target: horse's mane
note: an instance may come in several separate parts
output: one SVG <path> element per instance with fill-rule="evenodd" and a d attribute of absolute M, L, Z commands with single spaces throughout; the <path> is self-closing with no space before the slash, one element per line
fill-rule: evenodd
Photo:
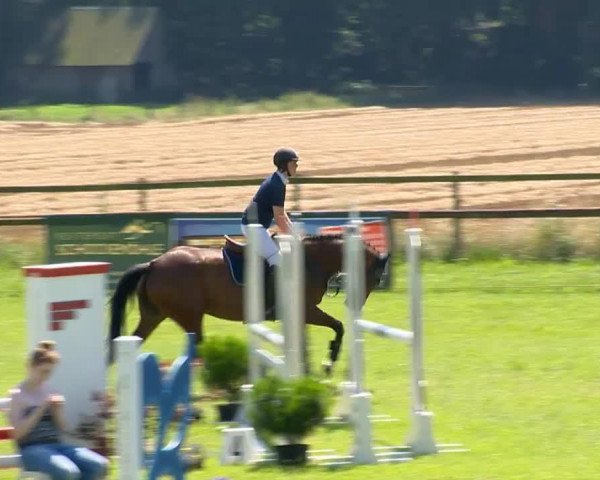
<path fill-rule="evenodd" d="M 343 234 L 337 233 L 333 234 L 327 234 L 307 235 L 303 237 L 303 241 L 307 243 L 319 243 L 339 241 L 343 241 Z"/>
<path fill-rule="evenodd" d="M 335 233 L 333 234 L 328 234 L 306 235 L 303 239 L 304 244 L 315 244 L 339 242 L 344 242 L 344 235 L 340 233 Z M 366 249 L 372 254 L 379 257 L 379 251 L 371 244 L 363 239 Z"/>

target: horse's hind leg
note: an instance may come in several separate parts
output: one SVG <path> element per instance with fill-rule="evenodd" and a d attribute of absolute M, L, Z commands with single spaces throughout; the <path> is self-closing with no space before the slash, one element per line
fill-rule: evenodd
<path fill-rule="evenodd" d="M 333 366 L 338 359 L 344 334 L 344 327 L 342 323 L 321 310 L 321 309 L 315 306 L 309 306 L 306 310 L 306 323 L 314 325 L 326 326 L 332 329 L 335 333 L 335 338 L 330 342 L 329 349 L 329 359 L 323 361 L 323 367 L 326 374 L 330 376 Z"/>
<path fill-rule="evenodd" d="M 180 312 L 172 316 L 172 319 L 187 333 L 191 333 L 195 334 L 195 342 L 198 349 L 203 340 L 203 312 L 191 310 L 187 312 Z"/>
<path fill-rule="evenodd" d="M 144 342 L 149 336 L 155 330 L 162 320 L 166 319 L 166 315 L 161 312 L 149 298 L 147 287 L 149 276 L 145 276 L 141 281 L 137 289 L 137 294 L 138 306 L 140 317 L 138 324 L 132 335 L 140 337 Z"/>
<path fill-rule="evenodd" d="M 133 335 L 141 338 L 143 343 L 149 336 L 166 317 L 154 307 L 140 300 L 139 313 L 140 311 L 140 319 L 138 325 L 133 333 Z"/>

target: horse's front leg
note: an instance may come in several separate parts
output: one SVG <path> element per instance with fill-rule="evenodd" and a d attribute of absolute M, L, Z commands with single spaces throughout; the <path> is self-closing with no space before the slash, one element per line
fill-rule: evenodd
<path fill-rule="evenodd" d="M 324 326 L 331 328 L 335 334 L 335 338 L 330 342 L 329 349 L 329 359 L 323 360 L 322 365 L 325 373 L 329 376 L 331 373 L 334 365 L 338 358 L 341 347 L 344 334 L 344 328 L 343 323 L 329 315 L 316 306 L 307 307 L 306 318 L 306 323 L 308 324 Z"/>

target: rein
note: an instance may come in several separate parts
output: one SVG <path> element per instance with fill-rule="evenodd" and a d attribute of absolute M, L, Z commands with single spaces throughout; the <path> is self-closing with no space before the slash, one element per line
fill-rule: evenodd
<path fill-rule="evenodd" d="M 339 272 L 328 279 L 327 284 L 327 288 L 326 295 L 331 298 L 336 297 L 339 293 L 343 284 L 346 275 L 347 274 L 343 272 Z"/>

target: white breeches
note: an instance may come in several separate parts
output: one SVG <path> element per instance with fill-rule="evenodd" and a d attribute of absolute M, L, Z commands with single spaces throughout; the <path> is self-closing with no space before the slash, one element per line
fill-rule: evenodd
<path fill-rule="evenodd" d="M 281 255 L 278 247 L 276 243 L 269 234 L 268 230 L 261 226 L 259 230 L 260 245 L 259 250 L 260 255 L 265 259 L 270 266 L 279 265 L 281 260 Z M 246 225 L 242 224 L 241 227 L 243 235 L 247 237 L 247 230 Z"/>

